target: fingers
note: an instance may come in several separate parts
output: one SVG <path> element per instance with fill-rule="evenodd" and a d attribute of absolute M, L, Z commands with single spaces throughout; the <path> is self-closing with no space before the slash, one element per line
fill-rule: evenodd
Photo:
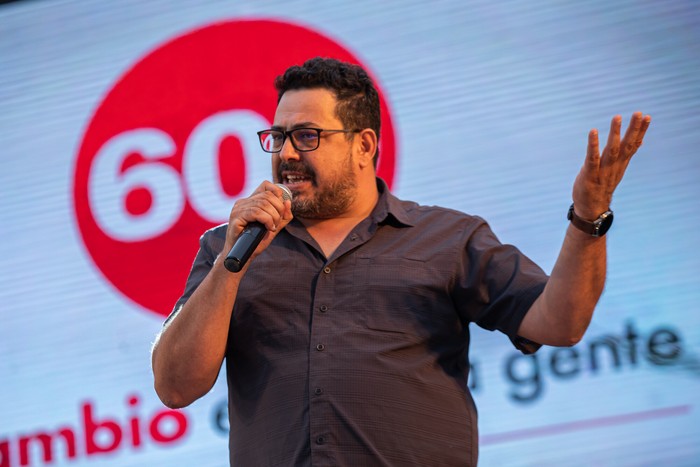
<path fill-rule="evenodd" d="M 603 150 L 601 165 L 604 167 L 617 166 L 616 162 L 619 160 L 623 163 L 622 167 L 626 167 L 627 164 L 642 144 L 646 132 L 651 122 L 651 117 L 640 112 L 635 112 L 632 116 L 628 127 L 622 140 L 620 140 L 620 135 L 622 120 L 622 116 L 618 115 L 612 118 L 610 129 L 606 146 Z"/>
<path fill-rule="evenodd" d="M 651 117 L 648 115 L 644 116 L 641 112 L 635 112 L 631 117 L 629 126 L 622 141 L 622 149 L 624 153 L 624 156 L 628 158 L 635 154 L 643 142 L 644 136 L 651 122 Z"/>
<path fill-rule="evenodd" d="M 593 169 L 598 168 L 600 159 L 598 133 L 597 129 L 593 129 L 589 132 L 588 139 L 587 154 L 586 161 L 586 165 Z"/>
<path fill-rule="evenodd" d="M 635 142 L 636 150 L 642 145 L 644 137 L 649 126 L 651 122 L 651 115 L 647 115 L 642 118 L 641 126 L 639 132 L 637 133 L 637 137 Z"/>
<path fill-rule="evenodd" d="M 272 202 L 277 210 L 281 215 L 281 222 L 276 223 L 276 228 L 284 227 L 293 217 L 291 211 L 291 200 L 289 200 L 284 198 L 289 197 L 290 193 L 282 188 L 277 184 L 266 181 L 263 184 L 267 192 L 273 193 L 276 198 Z M 281 205 L 277 202 L 281 202 Z"/>
<path fill-rule="evenodd" d="M 611 122 L 610 129 L 606 146 L 603 153 L 607 152 L 607 155 L 613 160 L 617 159 L 620 153 L 620 134 L 622 118 L 619 114 L 613 117 Z"/>
<path fill-rule="evenodd" d="M 256 194 L 263 193 L 267 191 L 271 192 L 277 195 L 281 200 L 284 193 L 283 189 L 276 184 L 269 181 L 265 180 L 256 188 L 251 196 L 253 196 Z"/>
<path fill-rule="evenodd" d="M 265 181 L 256 189 L 250 197 L 239 199 L 235 204 L 231 212 L 229 220 L 229 224 L 240 226 L 240 230 L 247 224 L 253 222 L 258 222 L 264 225 L 270 231 L 276 231 L 285 218 L 284 226 L 291 218 L 291 203 L 282 200 L 283 190 L 271 182 Z"/>
<path fill-rule="evenodd" d="M 627 130 L 623 139 L 623 148 L 626 156 L 631 157 L 635 153 L 639 146 L 637 145 L 638 137 L 642 127 L 643 116 L 641 112 L 635 112 L 632 116 Z"/>
<path fill-rule="evenodd" d="M 248 222 L 258 222 L 262 224 L 270 231 L 276 231 L 285 210 L 284 203 L 279 196 L 271 191 L 267 191 L 249 199 L 247 208 Z"/>

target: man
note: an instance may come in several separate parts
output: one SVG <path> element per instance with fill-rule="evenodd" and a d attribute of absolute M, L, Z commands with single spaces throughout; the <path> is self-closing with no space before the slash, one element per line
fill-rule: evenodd
<path fill-rule="evenodd" d="M 631 158 L 641 144 L 651 118 L 636 112 L 624 137 L 620 140 L 621 117 L 613 118 L 607 145 L 600 156 L 596 130 L 589 133 L 587 157 L 573 187 L 572 221 L 550 278 L 513 246 L 502 245 L 482 219 L 446 209 L 422 206 L 395 198 L 375 173 L 380 124 L 378 94 L 363 69 L 334 60 L 317 58 L 291 68 L 276 80 L 279 98 L 272 129 L 259 132 L 263 149 L 272 155 L 272 178 L 292 190 L 293 201 L 283 200 L 283 189 L 265 180 L 250 197 L 235 202 L 228 223 L 205 233 L 185 290 L 153 348 L 153 365 L 156 391 L 167 407 L 184 407 L 211 390 L 225 357 L 229 390 L 230 434 L 230 461 L 232 465 L 354 466 L 359 465 L 475 465 L 478 456 L 476 411 L 467 387 L 469 322 L 504 333 L 524 352 L 533 352 L 541 345 L 568 346 L 580 341 L 603 289 L 605 274 L 605 231 L 610 226 L 610 200 Z M 227 271 L 222 261 L 245 226 L 252 222 L 262 223 L 268 231 L 246 266 L 238 274 Z"/>

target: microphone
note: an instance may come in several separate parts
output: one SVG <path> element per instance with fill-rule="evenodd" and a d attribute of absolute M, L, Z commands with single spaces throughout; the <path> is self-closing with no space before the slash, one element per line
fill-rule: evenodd
<path fill-rule="evenodd" d="M 266 227 L 262 224 L 258 222 L 250 222 L 244 229 L 236 240 L 233 246 L 224 261 L 225 268 L 231 272 L 238 272 L 242 269 L 265 235 L 267 231 Z M 275 184 L 284 191 L 282 198 L 284 201 L 288 200 L 292 200 L 292 194 L 288 187 L 282 184 Z"/>

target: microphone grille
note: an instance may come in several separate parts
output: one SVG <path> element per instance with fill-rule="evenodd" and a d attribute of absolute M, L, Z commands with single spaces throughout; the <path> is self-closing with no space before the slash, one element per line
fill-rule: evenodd
<path fill-rule="evenodd" d="M 279 187 L 283 190 L 283 194 L 282 198 L 284 201 L 288 200 L 292 201 L 293 197 L 291 190 L 286 186 L 283 184 L 279 183 L 275 185 Z"/>

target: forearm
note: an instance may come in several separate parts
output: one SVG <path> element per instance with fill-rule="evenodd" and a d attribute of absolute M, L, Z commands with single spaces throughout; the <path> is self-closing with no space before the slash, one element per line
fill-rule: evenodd
<path fill-rule="evenodd" d="M 541 344 L 556 345 L 573 345 L 581 339 L 590 322 L 595 307 L 604 287 L 606 272 L 606 237 L 594 237 L 569 225 L 563 246 L 549 280 L 543 292 L 528 311 L 519 328 L 519 335 Z M 620 182 L 632 157 L 640 147 L 651 120 L 650 116 L 637 112 L 632 115 L 625 137 L 620 140 L 621 116 L 613 117 L 607 143 L 601 155 L 599 149 L 598 132 L 594 129 L 589 132 L 586 158 L 573 186 L 572 195 L 576 217 L 590 223 L 597 219 L 604 220 L 600 216 L 610 209 L 613 193 Z"/>
<path fill-rule="evenodd" d="M 242 272 L 234 275 L 224 268 L 222 258 L 218 258 L 210 272 L 185 304 L 172 319 L 157 338 L 153 348 L 152 361 L 156 391 L 165 405 L 175 408 L 188 405 L 208 392 L 215 382 L 224 358 L 232 310 Z"/>
<path fill-rule="evenodd" d="M 603 291 L 606 273 L 606 237 L 595 238 L 569 225 L 563 245 L 548 282 L 540 297 L 534 303 L 523 320 L 519 332 L 521 336 L 542 344 L 560 346 L 572 345 L 580 341 L 591 320 L 594 309 Z"/>

